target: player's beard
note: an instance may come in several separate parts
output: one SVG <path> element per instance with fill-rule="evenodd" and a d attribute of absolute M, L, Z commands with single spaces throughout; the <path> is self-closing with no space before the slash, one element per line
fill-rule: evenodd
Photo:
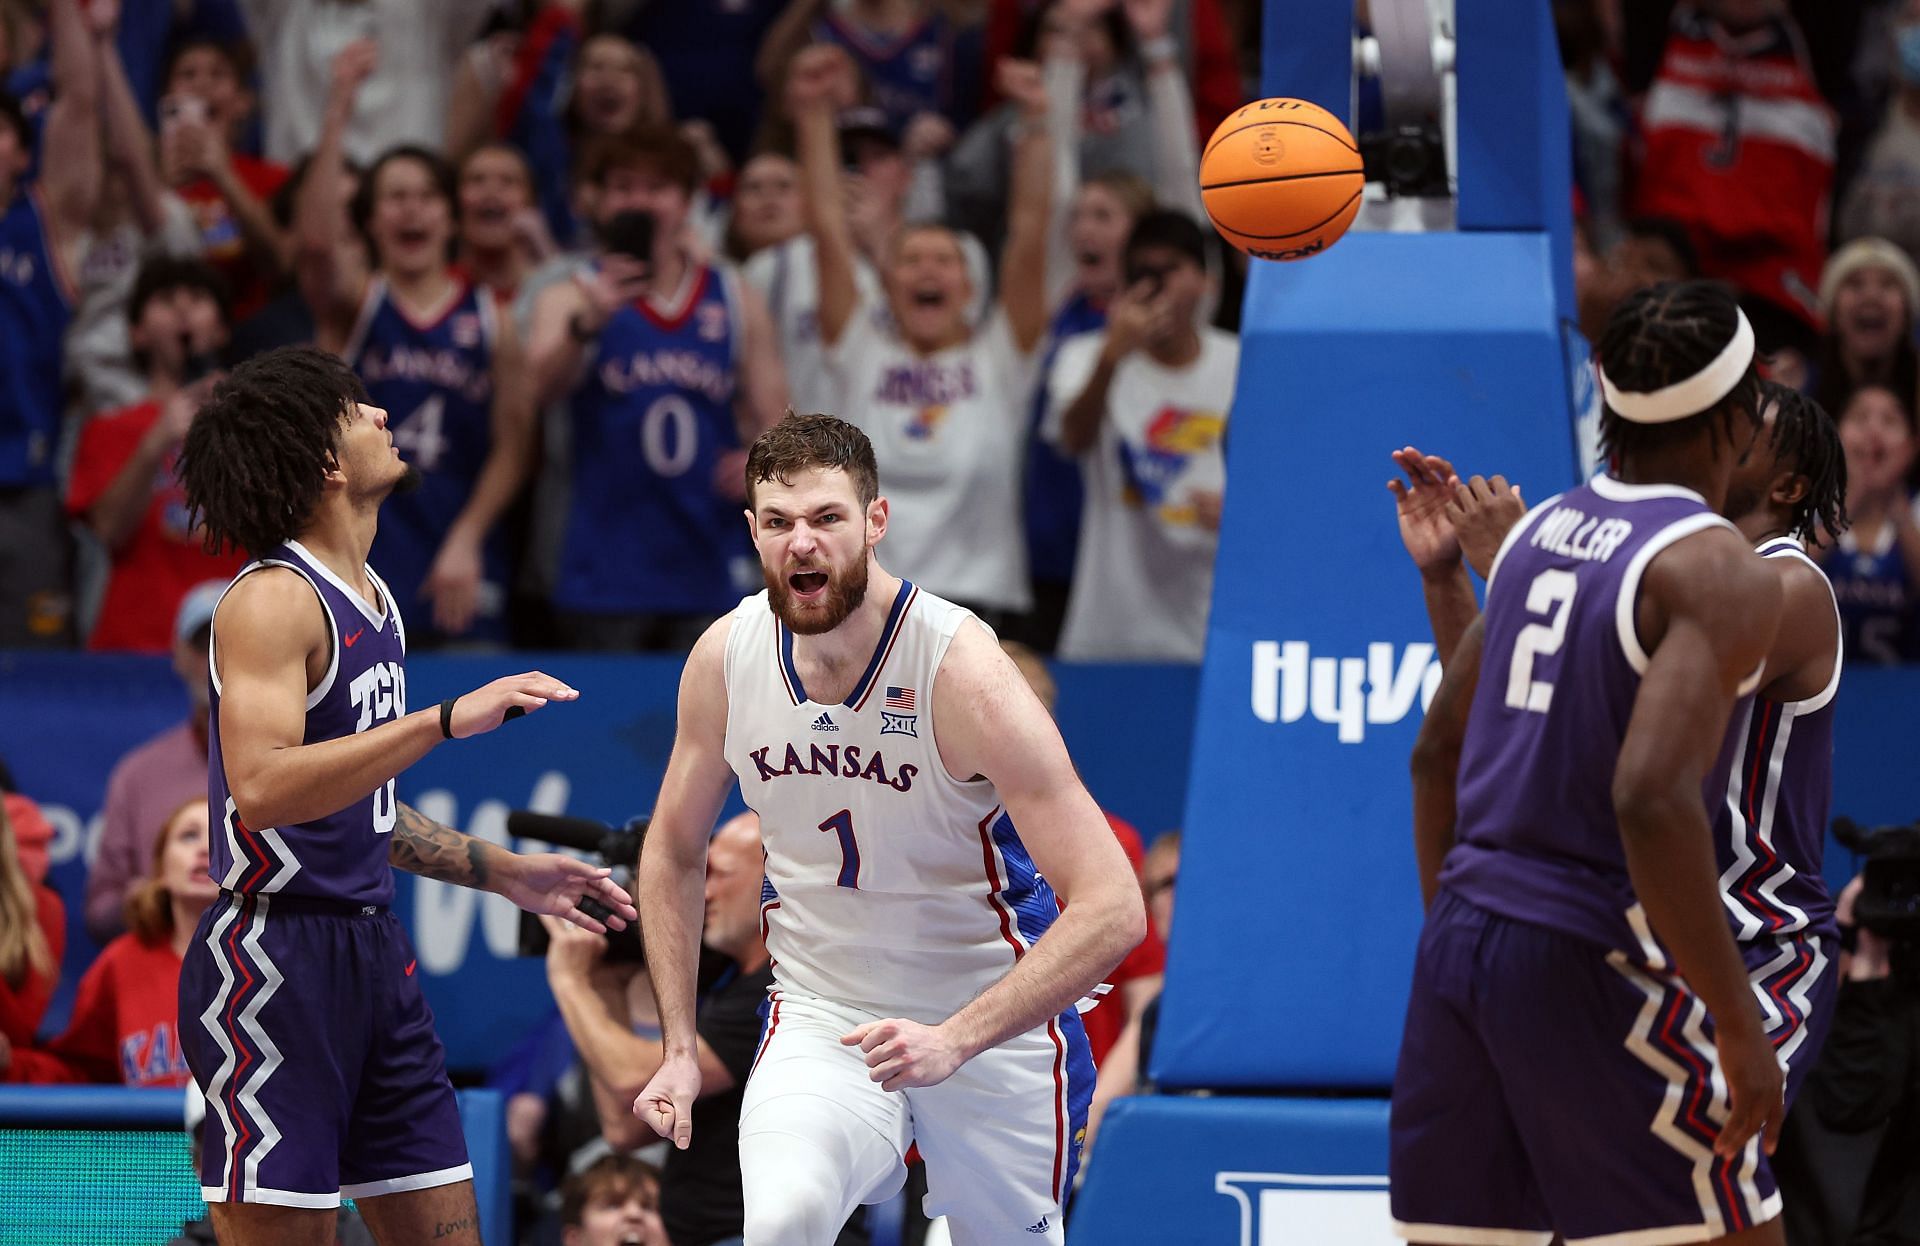
<path fill-rule="evenodd" d="M 411 463 L 404 463 L 404 469 L 391 488 L 389 496 L 404 496 L 415 492 L 423 485 L 423 476 L 419 468 Z"/>
<path fill-rule="evenodd" d="M 768 590 L 770 605 L 777 617 L 795 635 L 817 635 L 832 631 L 864 602 L 868 585 L 868 550 L 864 548 L 843 569 L 827 569 L 828 581 L 826 592 L 816 603 L 800 603 L 795 600 L 788 576 L 797 573 L 788 569 L 774 570 L 763 567 L 763 577 Z M 802 569 L 818 571 L 824 568 L 812 567 Z"/>

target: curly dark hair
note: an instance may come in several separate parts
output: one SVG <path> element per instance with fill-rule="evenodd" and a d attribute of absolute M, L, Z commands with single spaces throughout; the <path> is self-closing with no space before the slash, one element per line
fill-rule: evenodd
<path fill-rule="evenodd" d="M 1762 381 L 1762 401 L 1775 412 L 1771 443 L 1780 462 L 1791 462 L 1794 471 L 1807 478 L 1807 491 L 1789 517 L 1789 534 L 1831 542 L 1850 525 L 1845 506 L 1847 487 L 1846 463 L 1836 423 L 1818 403 L 1803 393 L 1774 381 Z M 1816 532 L 1816 524 L 1826 535 Z"/>
<path fill-rule="evenodd" d="M 780 422 L 758 435 L 750 448 L 744 473 L 750 507 L 753 503 L 754 485 L 771 479 L 790 485 L 795 473 L 813 468 L 844 470 L 852 478 L 860 506 L 865 507 L 878 497 L 878 471 L 871 442 L 859 428 L 835 416 L 820 414 L 799 415 L 789 410 Z"/>
<path fill-rule="evenodd" d="M 1614 310 L 1598 343 L 1597 358 L 1608 380 L 1623 391 L 1648 394 L 1700 372 L 1724 350 L 1737 332 L 1739 308 L 1731 289 L 1712 281 L 1665 282 L 1632 293 Z M 1759 379 L 1752 364 L 1724 397 L 1698 414 L 1663 424 L 1638 424 L 1624 419 L 1609 407 L 1603 408 L 1600 428 L 1602 449 L 1610 459 L 1689 442 L 1706 430 L 1717 440 L 1723 431 L 1731 440 L 1736 417 L 1755 427 L 1759 420 Z"/>
<path fill-rule="evenodd" d="M 192 523 L 205 527 L 205 546 L 210 553 L 235 546 L 256 558 L 294 537 L 309 522 L 321 496 L 325 475 L 335 464 L 339 438 L 356 404 L 368 400 L 360 379 L 337 357 L 310 347 L 286 347 L 269 352 L 242 363 L 216 385 L 209 400 L 192 423 L 176 464 Z"/>

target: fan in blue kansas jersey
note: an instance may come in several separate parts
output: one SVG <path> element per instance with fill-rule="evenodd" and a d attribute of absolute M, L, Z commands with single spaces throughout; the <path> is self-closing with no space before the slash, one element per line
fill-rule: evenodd
<path fill-rule="evenodd" d="M 1885 664 L 1913 661 L 1920 652 L 1920 518 L 1916 517 L 1905 482 L 1916 453 L 1915 417 L 1893 390 L 1875 384 L 1856 388 L 1839 414 L 1839 436 L 1845 448 L 1849 484 L 1848 507 L 1854 526 L 1819 554 L 1840 600 L 1849 660 Z"/>
<path fill-rule="evenodd" d="M 367 44 L 355 44 L 338 56 L 325 125 L 295 213 L 301 290 L 315 316 L 317 345 L 342 356 L 367 386 L 371 402 L 391 412 L 394 442 L 419 474 L 420 486 L 386 506 L 373 558 L 394 586 L 419 648 L 449 641 L 504 643 L 507 559 L 497 521 L 523 486 L 533 455 L 533 408 L 512 320 L 498 311 L 494 294 L 451 267 L 457 201 L 452 172 L 438 154 L 402 146 L 382 154 L 361 180 L 351 208 L 353 221 L 367 239 L 373 270 L 365 273 L 336 263 L 339 195 L 346 174 L 342 144 L 359 84 L 372 68 Z"/>
<path fill-rule="evenodd" d="M 378 1239 L 388 1242 L 442 1241 L 480 1246 L 475 1199 L 460 1121 L 410 940 L 391 909 L 394 868 L 502 895 L 520 907 L 600 931 L 637 919 L 629 898 L 602 870 L 558 854 L 519 855 L 435 823 L 396 799 L 395 776 L 443 742 L 471 737 L 578 693 L 544 672 L 523 672 L 410 714 L 406 686 L 406 626 L 393 594 L 367 563 L 384 501 L 411 471 L 357 378 L 330 354 L 294 347 L 248 360 L 220 383 L 190 429 L 179 463 L 190 516 L 215 540 L 252 556 L 222 597 L 211 622 L 208 788 L 212 828 L 209 871 L 221 888 L 183 961 L 180 986 L 181 1048 L 208 1103 L 208 1136 L 199 1156 L 203 1191 L 221 1242 L 246 1246 L 329 1240 L 339 1200 L 353 1198 Z"/>
<path fill-rule="evenodd" d="M 54 0 L 47 8 L 54 94 L 43 128 L 46 143 L 60 158 L 46 162 L 37 184 L 25 181 L 33 161 L 32 130 L 16 100 L 0 94 L 0 550 L 0 647 L 67 644 L 71 622 L 69 539 L 56 476 L 55 454 L 62 416 L 61 343 L 71 315 L 77 249 L 100 190 L 102 164 L 97 110 L 97 50 L 76 0 Z"/>
<path fill-rule="evenodd" d="M 671 129 L 651 128 L 599 141 L 587 154 L 583 175 L 592 193 L 596 228 L 609 245 L 589 267 L 539 293 L 529 334 L 529 363 L 542 405 L 564 401 L 570 431 L 570 507 L 551 599 L 563 641 L 574 649 L 684 649 L 760 580 L 744 522 L 743 446 L 785 410 L 788 389 L 766 304 L 730 270 L 695 258 L 688 246 L 689 212 L 698 171 L 692 146 Z"/>

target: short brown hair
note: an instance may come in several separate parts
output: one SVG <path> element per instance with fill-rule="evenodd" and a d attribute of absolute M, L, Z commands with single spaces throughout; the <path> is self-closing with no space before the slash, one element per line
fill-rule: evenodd
<path fill-rule="evenodd" d="M 790 485 L 796 473 L 813 468 L 844 470 L 852 479 L 860 506 L 870 505 L 878 496 L 878 471 L 871 442 L 859 428 L 837 417 L 824 414 L 799 415 L 789 410 L 779 423 L 757 436 L 750 449 L 745 471 L 748 500 L 752 505 L 755 484 L 771 480 Z"/>
<path fill-rule="evenodd" d="M 582 1170 L 567 1179 L 562 1190 L 562 1224 L 566 1227 L 577 1227 L 582 1224 L 586 1207 L 603 1195 L 618 1203 L 636 1191 L 644 1192 L 651 1186 L 657 1203 L 660 1170 L 632 1156 L 616 1152 L 604 1155 Z"/>
<path fill-rule="evenodd" d="M 613 172 L 628 169 L 646 169 L 681 187 L 691 195 L 699 182 L 699 158 L 693 146 L 673 127 L 664 125 L 641 125 L 625 133 L 606 136 L 595 141 L 587 149 L 579 169 L 581 181 L 602 188 Z"/>

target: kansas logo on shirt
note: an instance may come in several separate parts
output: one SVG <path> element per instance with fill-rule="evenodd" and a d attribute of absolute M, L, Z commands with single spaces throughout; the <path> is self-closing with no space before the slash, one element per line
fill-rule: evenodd
<path fill-rule="evenodd" d="M 1163 508 L 1169 501 L 1194 456 L 1216 448 L 1225 430 L 1225 417 L 1218 412 L 1189 410 L 1169 405 L 1162 408 L 1147 428 L 1144 445 L 1123 439 L 1118 446 L 1126 504 L 1136 508 Z M 1181 514 L 1169 513 L 1162 516 L 1170 522 L 1181 522 Z M 1191 507 L 1174 507 L 1172 511 L 1190 511 Z M 1190 515 L 1184 522 L 1194 522 Z"/>
<path fill-rule="evenodd" d="M 917 738 L 916 724 L 917 720 L 916 692 L 913 688 L 888 686 L 885 690 L 885 696 L 882 709 L 882 724 L 881 735 L 898 734 Z"/>
<path fill-rule="evenodd" d="M 943 405 L 920 408 L 906 426 L 905 435 L 912 440 L 923 441 L 932 439 L 947 415 L 948 408 Z"/>

